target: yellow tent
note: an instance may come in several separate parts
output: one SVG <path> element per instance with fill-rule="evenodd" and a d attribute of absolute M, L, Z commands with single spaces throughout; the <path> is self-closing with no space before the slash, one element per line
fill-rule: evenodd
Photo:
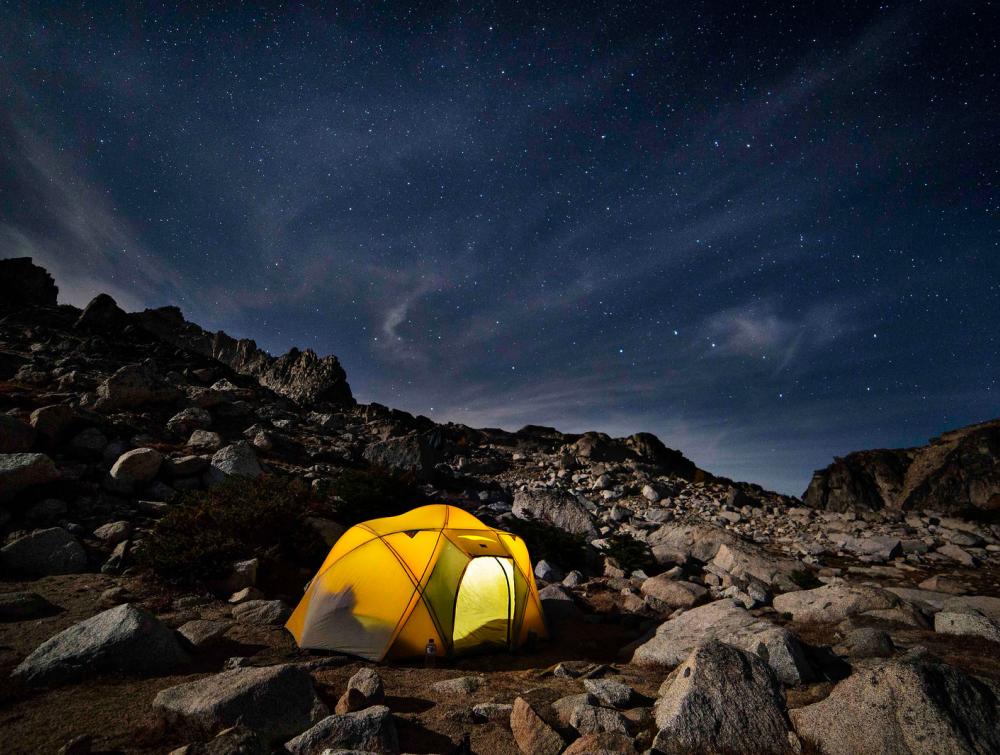
<path fill-rule="evenodd" d="M 286 625 L 301 647 L 334 650 L 373 660 L 421 655 L 432 638 L 442 654 L 458 654 L 485 647 L 517 648 L 533 633 L 541 638 L 547 634 L 526 544 L 515 535 L 486 526 L 470 513 L 448 505 L 427 505 L 398 516 L 372 520 L 350 528 L 338 539 Z"/>

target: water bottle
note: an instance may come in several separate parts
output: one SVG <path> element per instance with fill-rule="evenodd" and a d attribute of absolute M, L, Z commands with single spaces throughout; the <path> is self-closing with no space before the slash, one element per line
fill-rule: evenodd
<path fill-rule="evenodd" d="M 425 668 L 433 668 L 436 666 L 437 648 L 434 639 L 430 638 L 425 648 Z"/>

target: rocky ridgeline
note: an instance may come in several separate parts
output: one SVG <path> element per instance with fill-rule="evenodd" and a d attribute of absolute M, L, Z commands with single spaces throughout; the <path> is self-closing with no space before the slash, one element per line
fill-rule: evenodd
<path fill-rule="evenodd" d="M 1000 526 L 955 516 L 984 498 L 991 477 L 989 424 L 943 437 L 934 453 L 906 452 L 896 496 L 850 505 L 842 494 L 802 501 L 713 476 L 645 432 L 617 439 L 599 433 L 567 434 L 536 425 L 513 432 L 436 423 L 376 404 L 355 405 L 337 360 L 296 352 L 274 360 L 248 342 L 206 333 L 171 308 L 127 315 L 106 295 L 82 310 L 56 304 L 56 286 L 43 270 L 19 260 L 0 262 L 0 567 L 6 584 L 0 597 L 0 672 L 11 677 L 4 700 L 5 736 L 15 750 L 90 752 L 90 748 L 204 753 L 439 752 L 466 753 L 1000 751 Z M 425 494 L 512 529 L 529 520 L 572 534 L 586 556 L 580 564 L 541 559 L 534 569 L 552 639 L 525 655 L 462 659 L 449 668 L 376 667 L 343 656 L 300 652 L 282 627 L 298 594 L 262 583 L 255 557 L 232 564 L 231 575 L 205 591 L 177 591 L 135 568 L 136 549 L 184 491 L 209 489 L 228 476 L 294 476 L 323 492 L 347 469 L 368 465 L 408 470 L 420 480 Z M 943 493 L 916 499 L 920 470 L 949 469 L 960 457 L 965 504 L 932 505 Z M 312 510 L 302 516 L 331 543 L 343 528 Z M 643 553 L 643 567 L 627 563 L 628 550 Z M 75 700 L 87 713 L 73 718 Z"/>
<path fill-rule="evenodd" d="M 815 473 L 804 496 L 805 503 L 813 507 L 841 511 L 859 509 L 900 511 L 929 510 L 976 515 L 1000 515 L 1000 419 L 951 431 L 931 440 L 927 446 L 904 449 L 859 451 L 837 459 L 828 467 Z"/>

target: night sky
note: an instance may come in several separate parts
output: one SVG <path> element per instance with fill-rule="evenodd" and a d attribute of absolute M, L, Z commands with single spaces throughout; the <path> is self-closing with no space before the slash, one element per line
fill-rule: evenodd
<path fill-rule="evenodd" d="M 812 470 L 853 449 L 918 444 L 948 428 L 1000 416 L 1000 292 L 998 18 L 991 3 L 764 3 L 538 4 L 354 5 L 336 14 L 297 6 L 217 10 L 203 15 L 75 3 L 0 3 L 0 257 L 30 255 L 55 274 L 64 300 L 79 306 L 106 290 L 127 310 L 177 303 L 190 319 L 281 352 L 294 345 L 340 356 L 357 398 L 477 426 L 554 425 L 565 431 L 652 432 L 713 472 L 800 494 Z"/>

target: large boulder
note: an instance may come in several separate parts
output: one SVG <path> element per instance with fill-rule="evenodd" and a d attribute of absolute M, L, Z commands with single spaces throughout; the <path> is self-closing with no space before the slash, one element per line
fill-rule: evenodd
<path fill-rule="evenodd" d="M 780 680 L 786 684 L 798 684 L 812 677 L 812 670 L 799 641 L 791 632 L 764 619 L 756 617 L 730 599 L 723 599 L 688 611 L 660 625 L 652 638 L 636 648 L 632 659 L 635 664 L 674 666 L 680 663 L 700 644 L 715 639 L 738 647 L 765 658 Z"/>
<path fill-rule="evenodd" d="M 740 542 L 738 537 L 720 527 L 704 524 L 679 524 L 669 523 L 663 525 L 646 537 L 646 541 L 651 548 L 654 556 L 659 563 L 682 563 L 691 559 L 706 563 L 714 558 L 723 544 L 734 544 Z"/>
<path fill-rule="evenodd" d="M 0 454 L 9 454 L 30 451 L 35 439 L 35 430 L 30 424 L 16 417 L 0 413 Z"/>
<path fill-rule="evenodd" d="M 596 537 L 597 533 L 592 517 L 586 508 L 573 496 L 567 493 L 545 490 L 524 490 L 515 493 L 513 502 L 512 513 L 520 519 L 539 521 L 572 533 L 589 537 Z"/>
<path fill-rule="evenodd" d="M 145 484 L 153 480 L 159 471 L 163 458 L 159 451 L 151 448 L 136 448 L 120 455 L 111 468 L 110 473 L 111 478 L 118 484 L 129 489 Z"/>
<path fill-rule="evenodd" d="M 0 309 L 15 309 L 25 306 L 53 306 L 57 305 L 58 289 L 53 278 L 44 268 L 33 264 L 32 258 L 27 257 L 0 259 Z"/>
<path fill-rule="evenodd" d="M 60 527 L 54 527 L 46 529 L 37 530 L 12 541 L 0 550 L 0 564 L 5 572 L 34 576 L 78 573 L 86 570 L 88 563 L 87 555 L 79 541 L 68 531 Z"/>
<path fill-rule="evenodd" d="M 930 752 L 945 753 L 1000 753 L 1000 686 L 986 684 L 944 664 L 900 661 L 857 670 L 835 687 L 828 697 L 820 702 L 790 711 L 791 719 L 800 737 L 819 751 L 831 755 L 846 755 L 861 752 L 904 753 Z"/>
<path fill-rule="evenodd" d="M 789 726 L 780 683 L 767 663 L 757 656 L 718 641 L 711 641 L 698 647 L 663 683 L 655 707 L 655 718 L 658 730 L 653 749 L 665 753 L 716 753 L 723 752 L 790 753 Z"/>
<path fill-rule="evenodd" d="M 100 384 L 97 389 L 95 406 L 96 410 L 107 412 L 135 408 L 150 404 L 171 402 L 181 397 L 182 393 L 178 388 L 168 383 L 146 365 L 128 365 L 119 369 Z"/>
<path fill-rule="evenodd" d="M 766 584 L 775 585 L 784 589 L 795 589 L 796 586 L 792 578 L 796 573 L 808 573 L 806 565 L 798 560 L 773 554 L 756 545 L 742 542 L 721 543 L 711 562 L 714 566 L 740 579 L 755 578 Z"/>
<path fill-rule="evenodd" d="M 665 574 L 661 574 L 645 580 L 640 588 L 642 593 L 654 607 L 667 609 L 690 608 L 702 601 L 708 592 L 706 588 L 698 584 L 681 580 L 674 580 Z"/>
<path fill-rule="evenodd" d="M 363 452 L 364 459 L 374 466 L 401 471 L 409 471 L 426 478 L 432 471 L 438 459 L 438 454 L 424 435 L 415 432 L 404 436 L 391 438 L 370 443 Z"/>
<path fill-rule="evenodd" d="M 317 696 L 309 673 L 291 664 L 267 667 L 241 667 L 162 690 L 154 698 L 153 709 L 168 725 L 203 734 L 210 734 L 239 723 L 259 733 L 272 741 L 283 740 L 298 734 L 324 718 L 329 712 Z"/>
<path fill-rule="evenodd" d="M 12 454 L 0 454 L 0 501 L 8 500 L 24 490 L 49 483 L 59 479 L 60 475 L 51 458 L 44 454 L 38 453 L 14 453 Z"/>
<path fill-rule="evenodd" d="M 942 611 L 979 613 L 1000 623 L 1000 597 L 984 595 L 965 595 L 957 596 L 946 593 L 909 588 L 888 587 L 887 590 L 908 603 L 915 605 L 930 612 Z"/>
<path fill-rule="evenodd" d="M 131 604 L 124 604 L 100 613 L 60 632 L 42 644 L 16 667 L 12 675 L 15 679 L 32 686 L 57 684 L 72 681 L 96 672 L 115 672 L 144 675 L 168 672 L 187 661 L 188 657 L 178 643 L 173 632 L 148 612 Z"/>
<path fill-rule="evenodd" d="M 800 590 L 776 596 L 773 601 L 773 608 L 780 613 L 789 613 L 794 621 L 808 623 L 837 623 L 850 616 L 874 610 L 883 610 L 892 608 L 898 605 L 900 601 L 893 593 L 879 588 L 863 585 L 833 584 L 809 590 Z"/>
<path fill-rule="evenodd" d="M 359 751 L 367 753 L 399 753 L 398 735 L 390 709 L 383 705 L 374 705 L 363 710 L 328 716 L 301 734 L 285 743 L 285 749 L 293 755 L 318 755 L 323 752 L 342 750 Z"/>

